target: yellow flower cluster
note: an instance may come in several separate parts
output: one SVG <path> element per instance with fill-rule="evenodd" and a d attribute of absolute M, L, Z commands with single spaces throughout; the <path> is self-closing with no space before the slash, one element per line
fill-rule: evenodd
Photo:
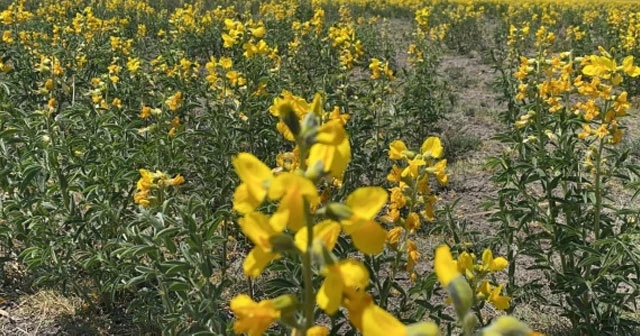
<path fill-rule="evenodd" d="M 349 8 L 343 5 L 339 10 L 341 20 L 329 28 L 329 38 L 332 42 L 332 46 L 336 48 L 338 51 L 340 62 L 344 68 L 351 69 L 356 61 L 365 54 L 361 42 L 355 35 L 355 24 L 351 16 Z"/>
<path fill-rule="evenodd" d="M 385 221 L 395 226 L 388 232 L 387 241 L 391 248 L 401 250 L 406 249 L 407 257 L 406 269 L 411 275 L 411 279 L 415 280 L 414 268 L 420 256 L 414 241 L 408 238 L 420 227 L 422 220 L 431 221 L 435 218 L 434 204 L 438 198 L 432 193 L 428 178 L 432 176 L 441 184 L 445 184 L 449 181 L 446 172 L 446 159 L 440 159 L 443 155 L 443 149 L 440 139 L 436 137 L 429 137 L 423 142 L 419 154 L 409 150 L 402 140 L 397 140 L 391 143 L 389 150 L 390 159 L 403 162 L 402 166 L 393 165 L 391 172 L 387 175 L 387 181 L 399 184 L 389 190 L 391 195 L 386 215 L 384 217 Z"/>
<path fill-rule="evenodd" d="M 492 252 L 488 249 L 483 252 L 482 259 L 482 264 L 475 264 L 475 255 L 464 252 L 457 259 L 454 259 L 447 245 L 442 245 L 436 248 L 435 254 L 434 269 L 439 282 L 447 291 L 462 324 L 462 328 L 467 333 L 474 329 L 478 322 L 474 314 L 469 310 L 480 301 L 486 300 L 492 303 L 497 309 L 506 310 L 509 306 L 510 298 L 500 294 L 503 284 L 493 288 L 485 278 L 489 273 L 501 271 L 508 266 L 508 261 L 502 257 L 494 258 Z M 481 335 L 488 336 L 506 335 L 543 336 L 536 332 L 520 321 L 510 316 L 501 316 L 488 326 L 481 330 Z"/>
<path fill-rule="evenodd" d="M 134 195 L 134 202 L 144 207 L 149 207 L 155 204 L 162 204 L 164 201 L 164 194 L 166 186 L 178 186 L 184 183 L 185 179 L 179 174 L 172 178 L 170 178 L 166 173 L 158 171 L 152 172 L 146 169 L 140 169 L 139 172 L 141 176 L 136 185 L 136 192 Z M 153 191 L 158 191 L 154 195 Z"/>
<path fill-rule="evenodd" d="M 372 58 L 370 63 L 369 68 L 372 74 L 371 74 L 370 78 L 375 80 L 381 78 L 383 73 L 388 80 L 393 81 L 396 79 L 392 71 L 389 66 L 389 62 L 382 62 L 376 58 Z"/>
<path fill-rule="evenodd" d="M 635 77 L 640 76 L 640 67 L 634 65 L 633 55 L 625 57 L 620 66 L 608 52 L 600 48 L 601 55 L 590 55 L 583 57 L 573 58 L 571 53 L 565 52 L 548 59 L 529 59 L 522 57 L 520 66 L 515 76 L 519 81 L 517 99 L 523 101 L 530 99 L 541 99 L 549 113 L 555 113 L 559 111 L 572 112 L 582 116 L 582 131 L 576 136 L 584 140 L 592 136 L 616 144 L 622 140 L 623 131 L 618 124 L 618 118 L 625 115 L 630 106 L 627 100 L 627 91 L 616 92 L 616 88 L 623 82 L 624 76 Z M 519 119 L 514 125 L 521 128 L 531 124 L 535 119 L 536 112 L 530 111 Z M 555 135 L 549 130 L 546 135 L 553 139 Z M 581 67 L 580 73 L 576 75 L 577 67 Z M 534 73 L 543 76 L 541 81 Z M 580 99 L 570 98 L 574 95 L 578 95 Z M 531 88 L 538 88 L 534 92 Z"/>

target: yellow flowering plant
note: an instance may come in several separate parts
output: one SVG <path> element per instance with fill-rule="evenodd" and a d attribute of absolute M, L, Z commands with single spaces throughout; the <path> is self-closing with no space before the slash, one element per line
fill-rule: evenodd
<path fill-rule="evenodd" d="M 181 335 L 260 334 L 327 335 L 332 334 L 397 335 L 474 334 L 487 335 L 535 335 L 531 328 L 507 314 L 520 314 L 524 305 L 560 311 L 559 325 L 572 323 L 578 334 L 637 334 L 634 306 L 638 292 L 637 210 L 631 194 L 638 190 L 637 143 L 631 117 L 638 92 L 640 16 L 635 2 L 628 0 L 526 1 L 314 0 L 225 1 L 77 0 L 5 0 L 0 7 L 0 274 L 0 307 L 15 323 L 3 324 L 3 333 L 18 333 L 41 321 L 23 315 L 29 294 L 13 291 L 29 281 L 30 289 L 59 291 L 74 303 L 73 320 L 80 317 L 101 332 L 145 334 Z M 480 162 L 486 151 L 499 150 L 499 140 L 507 151 L 482 171 L 501 186 L 487 221 L 467 220 L 448 198 L 462 190 L 467 161 Z M 494 112 L 503 114 L 505 132 L 469 153 L 447 131 L 468 123 L 492 128 Z M 500 71 L 496 95 L 483 86 L 494 78 L 490 66 Z M 59 333 L 58 326 L 46 324 L 58 316 L 37 326 L 42 333 Z M 538 315 L 522 318 L 539 326 Z M 447 242 L 451 249 L 431 247 Z"/>
<path fill-rule="evenodd" d="M 522 57 L 515 76 L 518 82 L 516 99 L 520 113 L 509 134 L 502 135 L 501 140 L 513 148 L 513 153 L 491 159 L 490 165 L 498 169 L 494 179 L 503 187 L 496 200 L 498 212 L 492 217 L 502 225 L 497 243 L 507 242 L 507 259 L 516 263 L 519 258 L 534 258 L 537 268 L 546 270 L 544 279 L 553 282 L 555 291 L 562 294 L 563 302 L 559 304 L 575 329 L 590 334 L 617 328 L 628 331 L 635 323 L 624 318 L 624 312 L 632 308 L 624 303 L 636 294 L 620 295 L 620 301 L 610 301 L 608 292 L 602 286 L 626 283 L 622 279 L 632 275 L 624 268 L 611 268 L 603 265 L 614 255 L 627 261 L 622 263 L 635 263 L 634 259 L 618 248 L 624 244 L 613 236 L 632 234 L 635 215 L 628 217 L 623 211 L 612 214 L 604 210 L 611 207 L 611 188 L 616 178 L 625 184 L 634 179 L 637 167 L 619 147 L 624 137 L 623 119 L 630 107 L 627 92 L 620 85 L 640 74 L 632 56 L 624 57 L 621 62 L 600 46 L 599 54 L 576 57 L 570 52 L 548 54 L 554 37 L 543 25 L 536 33 L 539 50 L 535 58 Z M 527 293 L 516 287 L 516 267 L 509 267 L 507 293 L 516 297 Z M 612 282 L 604 278 L 605 267 L 607 273 L 621 276 Z M 593 244 L 608 250 L 608 254 L 589 248 Z M 540 281 L 533 280 L 525 285 L 539 289 Z M 492 293 L 489 287 L 482 290 L 485 296 L 492 298 Z M 600 288 L 585 293 L 583 285 L 592 288 Z M 616 230 L 618 220 L 623 223 L 621 231 Z M 550 248 L 542 248 L 542 242 L 550 242 Z"/>

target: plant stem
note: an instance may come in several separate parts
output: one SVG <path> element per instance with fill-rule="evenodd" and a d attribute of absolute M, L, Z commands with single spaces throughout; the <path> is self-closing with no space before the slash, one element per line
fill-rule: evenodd
<path fill-rule="evenodd" d="M 306 331 L 314 325 L 314 316 L 315 300 L 313 287 L 312 270 L 312 257 L 311 259 L 312 247 L 314 238 L 313 231 L 314 224 L 312 215 L 310 209 L 309 203 L 305 198 L 304 205 L 307 235 L 307 247 L 305 252 L 303 253 L 302 258 L 304 289 L 304 322 L 302 325 L 301 335 L 306 335 Z M 307 168 L 305 160 L 309 151 L 303 141 L 299 141 L 300 155 L 300 167 L 304 172 Z"/>
<path fill-rule="evenodd" d="M 595 184 L 594 188 L 595 198 L 594 221 L 594 230 L 595 240 L 598 240 L 600 237 L 600 220 L 602 204 L 601 185 L 601 158 L 604 146 L 604 139 L 600 139 L 598 147 L 598 152 L 595 165 Z"/>

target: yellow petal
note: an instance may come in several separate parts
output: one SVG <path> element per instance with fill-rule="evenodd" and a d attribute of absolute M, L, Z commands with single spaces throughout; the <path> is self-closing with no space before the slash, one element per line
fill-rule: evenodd
<path fill-rule="evenodd" d="M 320 143 L 317 143 L 312 146 L 309 155 L 309 165 L 313 165 L 319 161 L 323 163 L 323 170 L 331 175 L 332 177 L 339 178 L 344 174 L 345 169 L 346 169 L 351 158 L 351 153 L 350 144 L 348 138 L 344 138 L 343 141 L 336 145 L 328 145 Z"/>
<path fill-rule="evenodd" d="M 403 157 L 402 153 L 407 150 L 407 147 L 402 140 L 394 140 L 390 145 L 389 154 L 389 158 L 393 160 L 399 160 L 403 158 Z"/>
<path fill-rule="evenodd" d="M 341 275 L 345 293 L 350 297 L 355 297 L 364 294 L 369 283 L 369 273 L 366 267 L 359 261 L 348 259 L 340 262 L 337 266 Z"/>
<path fill-rule="evenodd" d="M 497 296 L 491 300 L 491 302 L 495 307 L 495 308 L 499 310 L 504 310 L 502 311 L 509 309 L 510 305 L 510 298 L 506 296 Z"/>
<path fill-rule="evenodd" d="M 340 224 L 334 221 L 330 220 L 326 220 L 316 224 L 313 228 L 313 232 L 314 239 L 318 239 L 322 240 L 324 245 L 328 250 L 332 250 L 336 243 L 341 230 Z M 302 252 L 306 252 L 307 247 L 308 243 L 308 231 L 305 229 L 298 231 L 295 236 L 295 244 Z"/>
<path fill-rule="evenodd" d="M 317 190 L 315 184 L 303 176 L 288 172 L 278 175 L 272 182 L 269 189 L 269 198 L 273 200 L 278 200 L 286 194 L 295 194 L 307 196 L 311 196 L 310 199 L 313 200 L 317 195 Z"/>
<path fill-rule="evenodd" d="M 249 306 L 257 304 L 247 295 L 245 294 L 240 294 L 233 298 L 230 303 L 230 307 L 232 311 L 236 311 L 246 307 Z"/>
<path fill-rule="evenodd" d="M 246 276 L 254 278 L 259 276 L 264 269 L 272 260 L 277 259 L 279 255 L 271 252 L 256 245 L 250 252 L 245 259 L 243 265 L 243 269 Z"/>
<path fill-rule="evenodd" d="M 336 120 L 330 120 L 321 126 L 319 130 L 316 138 L 316 142 L 327 145 L 331 145 L 336 146 L 343 142 L 343 140 L 347 138 L 347 134 L 345 130 L 340 121 Z"/>
<path fill-rule="evenodd" d="M 491 250 L 489 249 L 485 249 L 482 255 L 483 267 L 485 270 L 489 270 L 493 261 L 493 255 Z"/>
<path fill-rule="evenodd" d="M 383 250 L 386 239 L 387 231 L 382 228 L 380 224 L 372 220 L 367 220 L 362 222 L 358 225 L 352 227 L 356 229 L 348 233 L 351 235 L 355 247 L 360 251 L 366 254 L 378 254 Z M 347 227 L 345 227 L 345 232 L 347 231 Z"/>
<path fill-rule="evenodd" d="M 319 307 L 323 309 L 327 314 L 332 315 L 336 312 L 342 303 L 343 283 L 340 274 L 336 272 L 329 272 L 316 296 L 316 301 Z"/>
<path fill-rule="evenodd" d="M 366 306 L 362 314 L 362 334 L 368 336 L 387 336 L 391 335 L 398 336 L 402 336 L 406 335 L 406 326 L 398 320 L 392 315 L 381 308 L 374 304 Z"/>
<path fill-rule="evenodd" d="M 640 67 L 636 66 L 635 67 L 633 63 L 634 59 L 633 56 L 628 56 L 622 61 L 623 67 L 623 71 L 628 75 L 632 77 L 637 77 L 640 73 Z"/>
<path fill-rule="evenodd" d="M 462 274 L 458 271 L 456 263 L 451 254 L 449 247 L 445 245 L 442 245 L 436 248 L 435 256 L 434 269 L 439 281 L 443 287 L 447 287 L 450 282 L 455 278 Z"/>
<path fill-rule="evenodd" d="M 477 289 L 477 293 L 479 293 L 484 294 L 487 299 L 490 296 L 492 288 L 491 287 L 491 286 L 487 280 L 483 280 L 481 284 L 479 285 Z"/>
<path fill-rule="evenodd" d="M 336 148 L 333 159 L 332 163 L 329 168 L 329 172 L 332 177 L 339 178 L 343 175 L 350 161 L 351 157 L 351 151 L 349 139 L 345 138 Z"/>
<path fill-rule="evenodd" d="M 361 219 L 371 219 L 375 217 L 382 207 L 386 204 L 388 197 L 387 193 L 383 188 L 377 187 L 362 187 L 357 189 L 348 196 L 345 203 L 353 212 L 355 216 Z"/>
<path fill-rule="evenodd" d="M 306 197 L 310 204 L 315 204 L 318 200 L 317 190 L 315 184 L 304 177 L 293 173 L 283 173 L 274 179 L 269 189 L 269 198 L 274 199 L 281 199 L 277 213 L 282 214 L 287 214 L 287 216 L 280 215 L 282 220 L 286 218 L 286 225 L 295 232 L 306 225 L 305 207 L 304 200 Z"/>
<path fill-rule="evenodd" d="M 242 182 L 247 184 L 248 191 L 252 194 L 254 198 L 261 200 L 266 196 L 266 183 L 268 183 L 274 178 L 270 168 L 257 158 L 249 153 L 240 153 L 237 157 L 233 158 L 232 162 L 236 171 Z"/>
<path fill-rule="evenodd" d="M 333 163 L 334 158 L 336 155 L 337 149 L 335 146 L 331 146 L 317 143 L 313 145 L 310 150 L 308 160 L 309 166 L 314 166 L 318 161 L 323 163 L 323 172 L 329 172 Z"/>
<path fill-rule="evenodd" d="M 499 286 L 492 290 L 489 300 L 497 309 L 502 310 L 507 310 L 509 307 L 511 298 L 507 296 L 501 296 L 500 294 L 502 290 L 503 286 L 504 285 L 499 285 Z"/>
<path fill-rule="evenodd" d="M 309 328 L 306 333 L 306 336 L 325 336 L 329 335 L 329 330 L 327 327 L 321 326 L 314 326 L 310 328 Z"/>
<path fill-rule="evenodd" d="M 428 137 L 423 143 L 421 147 L 421 152 L 422 154 L 432 158 L 440 158 L 443 153 L 443 148 L 440 139 L 437 137 Z"/>
<path fill-rule="evenodd" d="M 290 217 L 290 213 L 288 208 L 280 208 L 270 217 L 269 222 L 271 226 L 275 231 L 280 232 L 284 231 L 285 227 L 286 227 Z"/>
<path fill-rule="evenodd" d="M 494 259 L 492 264 L 491 267 L 491 271 L 496 272 L 498 272 L 504 270 L 508 265 L 508 261 L 503 257 L 499 257 Z"/>
<path fill-rule="evenodd" d="M 598 67 L 594 65 L 588 65 L 584 67 L 583 66 L 582 73 L 584 74 L 592 77 L 597 75 L 598 73 Z"/>
<path fill-rule="evenodd" d="M 474 261 L 470 254 L 468 252 L 464 252 L 459 255 L 457 262 L 457 268 L 459 272 L 463 273 L 468 270 L 470 271 L 472 270 L 474 265 Z"/>
<path fill-rule="evenodd" d="M 261 200 L 256 199 L 253 195 L 249 193 L 248 187 L 246 183 L 241 183 L 236 189 L 233 196 L 233 209 L 243 214 L 249 213 L 253 211 L 261 204 Z"/>
<path fill-rule="evenodd" d="M 310 107 L 310 110 L 318 117 L 322 117 L 323 112 L 322 103 L 322 97 L 320 93 L 316 93 Z"/>
<path fill-rule="evenodd" d="M 264 214 L 257 212 L 248 213 L 245 217 L 239 219 L 238 223 L 242 231 L 254 244 L 266 249 L 269 249 L 271 246 L 269 242 L 270 237 L 280 233 L 270 225 L 269 220 Z"/>

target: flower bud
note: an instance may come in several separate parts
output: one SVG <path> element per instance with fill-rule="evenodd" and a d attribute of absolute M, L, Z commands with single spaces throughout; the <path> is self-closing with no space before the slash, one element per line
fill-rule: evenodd
<path fill-rule="evenodd" d="M 514 317 L 510 316 L 501 316 L 490 325 L 482 330 L 481 335 L 486 336 L 526 336 L 531 334 L 532 330 L 525 324 Z"/>
<path fill-rule="evenodd" d="M 439 328 L 435 323 L 431 322 L 418 322 L 420 323 L 415 323 L 407 326 L 406 331 L 406 336 L 437 336 L 439 332 Z"/>
<path fill-rule="evenodd" d="M 275 309 L 282 311 L 289 309 L 294 308 L 298 305 L 298 301 L 295 295 L 291 294 L 287 294 L 277 297 L 272 300 Z"/>
<path fill-rule="evenodd" d="M 333 254 L 324 244 L 319 238 L 313 242 L 312 247 L 312 256 L 318 265 L 320 269 L 336 264 L 338 261 L 336 257 Z"/>
<path fill-rule="evenodd" d="M 468 312 L 464 317 L 462 323 L 462 328 L 464 332 L 465 335 L 472 335 L 475 329 L 478 324 L 478 320 L 475 314 L 471 312 Z"/>
<path fill-rule="evenodd" d="M 465 316 L 471 307 L 473 303 L 474 294 L 467 281 L 463 276 L 458 276 L 451 281 L 447 287 L 447 290 L 451 298 L 458 316 L 461 320 Z"/>
<path fill-rule="evenodd" d="M 416 154 L 415 152 L 407 150 L 408 151 L 404 151 L 403 153 L 407 158 L 411 160 L 415 158 Z"/>
<path fill-rule="evenodd" d="M 320 179 L 324 174 L 324 163 L 321 161 L 317 161 L 315 162 L 310 164 L 307 170 L 304 174 L 305 177 L 312 181 L 316 181 Z"/>

